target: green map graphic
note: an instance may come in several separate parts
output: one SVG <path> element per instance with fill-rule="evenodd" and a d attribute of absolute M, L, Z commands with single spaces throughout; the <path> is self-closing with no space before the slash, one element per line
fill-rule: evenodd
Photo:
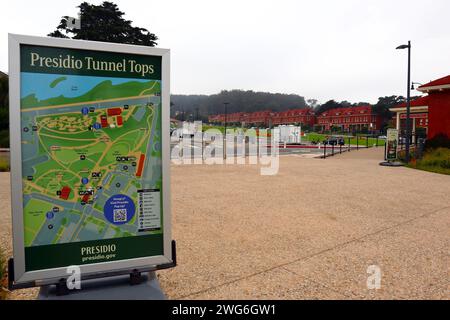
<path fill-rule="evenodd" d="M 54 244 L 128 237 L 161 233 L 162 213 L 160 195 L 162 177 L 161 166 L 161 81 L 107 78 L 83 76 L 22 73 L 21 106 L 23 197 L 25 246 L 30 247 Z M 108 208 L 109 203 L 121 203 L 121 207 L 117 205 Z M 92 83 L 92 87 L 85 87 Z"/>

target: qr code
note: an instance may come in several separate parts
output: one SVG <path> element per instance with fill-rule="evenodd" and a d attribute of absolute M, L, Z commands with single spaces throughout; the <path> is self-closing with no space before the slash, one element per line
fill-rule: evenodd
<path fill-rule="evenodd" d="M 114 209 L 113 212 L 113 218 L 114 222 L 126 222 L 127 220 L 127 210 L 125 209 Z"/>

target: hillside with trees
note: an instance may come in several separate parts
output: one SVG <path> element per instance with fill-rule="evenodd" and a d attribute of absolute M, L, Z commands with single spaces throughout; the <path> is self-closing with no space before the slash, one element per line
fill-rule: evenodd
<path fill-rule="evenodd" d="M 171 100 L 172 104 L 171 109 L 171 116 L 181 120 L 183 116 L 185 120 L 190 118 L 199 119 L 205 119 L 209 115 L 224 113 L 224 103 L 229 102 L 227 113 L 242 112 L 253 112 L 266 110 L 277 111 L 284 111 L 290 109 L 306 108 L 308 105 L 304 97 L 299 95 L 262 92 L 235 90 L 224 90 L 217 94 L 209 95 L 172 95 Z"/>

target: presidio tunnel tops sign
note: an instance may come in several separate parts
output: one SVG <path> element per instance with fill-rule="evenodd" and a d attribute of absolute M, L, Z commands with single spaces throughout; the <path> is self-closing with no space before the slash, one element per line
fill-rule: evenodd
<path fill-rule="evenodd" d="M 28 45 L 21 45 L 21 68 L 23 72 L 55 73 L 58 74 L 72 74 L 96 76 L 110 76 L 132 78 L 139 78 L 161 80 L 161 57 L 115 53 L 86 50 L 77 50 L 61 48 L 32 46 Z"/>
<path fill-rule="evenodd" d="M 12 170 L 13 198 L 14 248 L 15 273 L 17 282 L 47 279 L 60 276 L 67 266 L 78 265 L 87 273 L 170 263 L 170 211 L 168 202 L 168 148 L 165 144 L 169 130 L 164 131 L 169 119 L 168 80 L 168 50 L 92 42 L 18 36 L 10 36 L 12 115 Z"/>

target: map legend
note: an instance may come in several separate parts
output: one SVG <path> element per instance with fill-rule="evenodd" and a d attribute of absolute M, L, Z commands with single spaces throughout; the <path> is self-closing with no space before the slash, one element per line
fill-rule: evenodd
<path fill-rule="evenodd" d="M 145 189 L 143 190 L 138 190 L 138 203 L 139 205 L 138 210 L 139 214 L 138 219 L 139 227 L 138 231 L 140 232 L 161 230 L 161 221 L 160 190 L 154 189 Z"/>

